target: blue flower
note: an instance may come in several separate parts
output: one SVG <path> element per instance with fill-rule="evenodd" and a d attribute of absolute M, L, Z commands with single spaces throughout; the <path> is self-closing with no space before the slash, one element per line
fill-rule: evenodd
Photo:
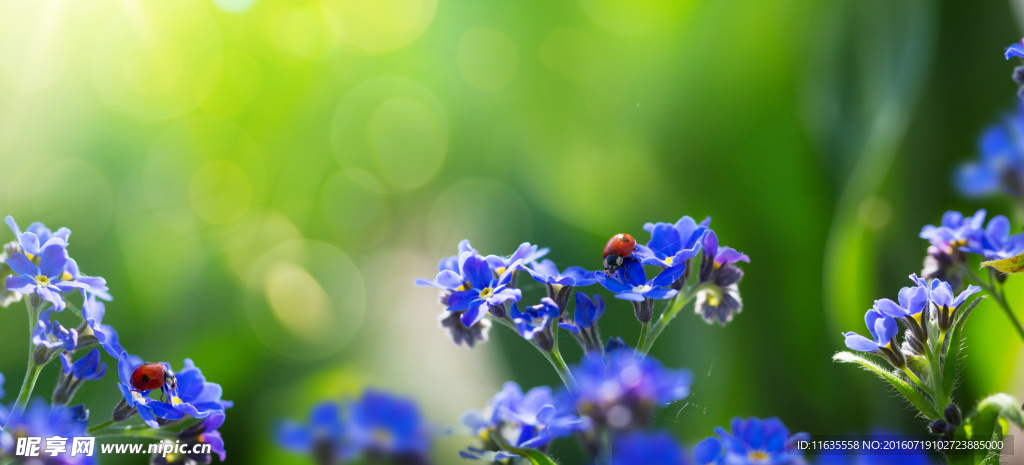
<path fill-rule="evenodd" d="M 56 405 L 51 406 L 40 400 L 34 400 L 20 416 L 10 418 L 4 431 L 0 433 L 0 456 L 13 457 L 18 437 L 37 437 L 44 438 L 56 436 L 68 438 L 68 445 L 65 451 L 52 458 L 48 453 L 40 457 L 40 462 L 55 465 L 68 465 L 97 464 L 98 449 L 92 457 L 82 454 L 72 455 L 72 438 L 90 436 L 86 431 L 89 412 L 83 405 L 71 407 Z"/>
<path fill-rule="evenodd" d="M 172 407 L 182 413 L 198 419 L 204 418 L 214 413 L 222 412 L 232 406 L 232 402 L 221 400 L 223 390 L 219 384 L 208 382 L 200 370 L 195 365 L 191 359 L 185 358 L 184 363 L 184 368 L 175 375 L 177 382 L 177 389 L 172 391 L 170 399 Z"/>
<path fill-rule="evenodd" d="M 1019 135 L 1024 133 L 1024 102 L 1018 106 L 1016 113 L 1005 116 L 1001 120 L 984 131 L 979 139 L 979 159 L 960 168 L 956 174 L 955 183 L 961 192 L 969 196 L 982 196 L 1003 190 L 1015 195 L 1020 195 L 1024 178 L 1024 146 Z"/>
<path fill-rule="evenodd" d="M 282 448 L 295 452 L 309 454 L 316 454 L 321 463 L 333 463 L 338 460 L 349 458 L 342 455 L 352 449 L 347 445 L 350 441 L 345 437 L 346 427 L 342 419 L 342 408 L 340 404 L 333 402 L 325 402 L 315 406 L 311 412 L 308 425 L 303 425 L 289 421 L 280 423 L 276 428 L 275 437 L 277 442 Z"/>
<path fill-rule="evenodd" d="M 192 425 L 182 430 L 177 435 L 178 441 L 189 445 L 184 449 L 188 452 L 181 454 L 170 454 L 166 456 L 154 455 L 151 460 L 150 465 L 165 465 L 180 464 L 184 465 L 209 464 L 212 460 L 212 454 L 216 454 L 222 463 L 227 458 L 223 439 L 218 429 L 225 421 L 225 413 L 215 413 Z M 200 444 L 210 444 L 210 451 L 206 453 L 198 453 L 194 447 Z"/>
<path fill-rule="evenodd" d="M 483 319 L 491 308 L 501 306 L 506 302 L 518 302 L 522 294 L 520 290 L 508 286 L 514 272 L 520 265 L 518 261 L 505 269 L 501 275 L 496 277 L 488 266 L 486 261 L 478 256 L 469 255 L 462 259 L 461 270 L 461 277 L 466 280 L 447 299 L 448 311 L 466 311 L 460 318 L 465 326 L 471 327 Z M 437 281 L 443 285 L 451 285 L 455 273 L 447 270 L 439 273 Z"/>
<path fill-rule="evenodd" d="M 456 345 L 465 345 L 471 348 L 477 344 L 486 342 L 489 338 L 489 333 L 491 326 L 491 322 L 486 319 L 482 319 L 472 326 L 466 327 L 461 320 L 461 314 L 457 312 L 442 311 L 439 317 L 439 326 L 447 332 L 452 340 Z"/>
<path fill-rule="evenodd" d="M 586 431 L 589 427 L 589 422 L 573 412 L 572 408 L 559 401 L 558 397 L 554 396 L 550 388 L 543 386 L 534 388 L 524 394 L 520 386 L 514 382 L 507 382 L 503 387 L 487 404 L 484 410 L 469 410 L 463 414 L 460 423 L 468 428 L 473 436 L 481 438 L 484 442 L 485 449 L 471 447 L 459 453 L 463 458 L 488 460 L 493 461 L 517 456 L 507 451 L 500 450 L 492 439 L 492 435 L 500 435 L 503 441 L 513 447 L 539 449 L 555 439 L 569 436 L 579 431 Z"/>
<path fill-rule="evenodd" d="M 586 330 L 592 327 L 602 315 L 605 309 L 605 304 L 603 300 L 600 296 L 595 294 L 592 299 L 581 293 L 575 293 L 575 311 L 573 320 L 561 322 L 558 326 L 575 334 L 580 334 L 582 330 Z"/>
<path fill-rule="evenodd" d="M 53 404 L 66 405 L 85 381 L 101 379 L 107 371 L 107 364 L 101 362 L 99 349 L 94 349 L 86 355 L 73 362 L 71 358 L 70 352 L 61 352 L 59 356 L 61 360 L 62 370 L 52 396 Z"/>
<path fill-rule="evenodd" d="M 698 277 L 698 282 L 701 287 L 696 296 L 695 313 L 699 315 L 708 323 L 717 322 L 723 326 L 730 322 L 734 315 L 742 311 L 742 299 L 739 292 L 738 283 L 743 278 L 743 271 L 736 265 L 740 261 L 749 263 L 749 257 L 730 247 L 720 247 L 716 232 L 709 230 L 703 236 L 703 256 Z"/>
<path fill-rule="evenodd" d="M 731 433 L 720 427 L 715 429 L 715 434 L 719 437 L 708 437 L 694 448 L 694 462 L 698 465 L 794 465 L 803 463 L 802 451 L 796 447 L 797 442 L 810 439 L 806 433 L 798 433 L 791 435 L 786 427 L 778 418 L 760 419 L 751 417 L 745 420 L 736 416 L 731 423 Z"/>
<path fill-rule="evenodd" d="M 894 338 L 899 330 L 895 319 L 882 313 L 874 307 L 865 313 L 865 322 L 873 340 L 853 332 L 843 333 L 847 347 L 856 351 L 876 353 L 886 358 L 894 367 L 903 368 L 906 363 L 903 353 L 895 342 Z"/>
<path fill-rule="evenodd" d="M 83 381 L 90 380 L 97 380 L 102 378 L 106 372 L 108 366 L 101 359 L 99 350 L 94 348 L 86 355 L 80 358 L 72 363 L 70 355 L 66 352 L 60 354 L 64 375 L 70 377 L 74 380 L 79 380 Z"/>
<path fill-rule="evenodd" d="M 1014 57 L 1020 58 L 1024 58 L 1024 40 L 1012 44 L 1005 49 L 1004 57 L 1008 60 Z"/>
<path fill-rule="evenodd" d="M 515 326 L 522 337 L 528 340 L 534 339 L 534 336 L 543 331 L 549 329 L 550 323 L 558 318 L 559 314 L 559 309 L 556 303 L 550 298 L 544 297 L 538 305 L 526 307 L 524 311 L 520 311 L 515 303 L 512 304 L 510 315 Z"/>
<path fill-rule="evenodd" d="M 668 432 L 658 432 L 653 434 L 638 432 L 631 432 L 615 437 L 613 444 L 613 453 L 611 463 L 618 465 L 683 465 L 688 463 L 682 448 Z"/>
<path fill-rule="evenodd" d="M 684 269 L 680 267 L 667 268 L 652 279 L 648 281 L 642 264 L 635 260 L 625 260 L 613 278 L 602 273 L 598 273 L 598 280 L 605 288 L 614 293 L 616 298 L 637 302 L 642 302 L 648 299 L 658 300 L 671 298 L 678 294 L 678 290 L 669 287 L 683 274 Z"/>
<path fill-rule="evenodd" d="M 665 268 L 676 266 L 685 266 L 688 260 L 699 253 L 703 236 L 709 231 L 710 217 L 698 224 L 690 216 L 684 216 L 674 224 L 664 223 L 646 223 L 643 228 L 651 234 L 651 238 L 645 246 L 638 245 L 636 254 L 642 258 L 642 263 L 646 265 L 656 265 Z"/>
<path fill-rule="evenodd" d="M 137 357 L 131 356 L 126 352 L 122 352 L 118 359 L 118 368 L 119 380 L 118 387 L 122 394 L 125 405 L 135 410 L 148 426 L 155 428 L 161 427 L 157 419 L 176 420 L 184 417 L 183 413 L 170 404 L 148 397 L 149 391 L 141 391 L 135 390 L 131 383 L 131 376 L 134 371 L 143 362 Z M 169 388 L 166 384 L 162 389 L 165 394 L 169 394 Z"/>
<path fill-rule="evenodd" d="M 900 290 L 898 294 L 898 303 L 886 298 L 882 299 L 876 300 L 873 308 L 877 312 L 895 318 L 902 318 L 919 314 L 923 311 L 930 301 L 927 283 L 915 274 L 911 274 L 910 278 L 915 284 L 915 286 L 905 287 Z"/>
<path fill-rule="evenodd" d="M 61 292 L 67 291 L 76 286 L 60 281 L 68 257 L 67 252 L 62 244 L 50 244 L 43 249 L 40 256 L 38 265 L 23 254 L 16 254 L 7 259 L 6 263 L 17 276 L 9 276 L 6 281 L 6 288 L 11 291 L 26 295 L 33 294 L 38 294 L 40 298 L 52 304 L 57 311 L 63 310 L 66 305 L 61 296 Z"/>
<path fill-rule="evenodd" d="M 650 423 L 655 407 L 680 400 L 688 396 L 693 375 L 687 370 L 667 370 L 655 358 L 636 355 L 632 350 L 622 349 L 607 353 L 605 357 L 591 355 L 584 357 L 580 365 L 572 368 L 572 373 L 579 387 L 570 394 L 579 412 L 590 417 L 597 424 L 618 429 L 634 425 L 644 425 Z"/>
<path fill-rule="evenodd" d="M 848 348 L 856 351 L 869 352 L 874 352 L 880 349 L 890 346 L 899 329 L 895 319 L 882 313 L 874 308 L 867 311 L 865 315 L 865 323 L 871 335 L 874 339 L 869 339 L 854 332 L 847 332 L 843 334 L 845 338 L 845 342 Z"/>
<path fill-rule="evenodd" d="M 1004 216 L 1000 215 L 990 219 L 985 229 L 981 231 L 974 243 L 967 246 L 963 250 L 981 255 L 988 259 L 1002 259 L 1012 257 L 1024 252 L 1024 233 L 1010 235 L 1010 221 Z"/>
<path fill-rule="evenodd" d="M 4 374 L 0 373 L 0 399 L 2 399 L 5 393 L 4 392 L 3 388 L 4 380 L 5 380 L 3 375 Z"/>
<path fill-rule="evenodd" d="M 986 211 L 982 208 L 969 218 L 957 211 L 946 211 L 939 226 L 927 225 L 922 228 L 920 237 L 927 240 L 942 252 L 949 254 L 956 252 L 961 247 L 966 246 L 979 239 L 982 234 Z"/>
<path fill-rule="evenodd" d="M 963 304 L 971 295 L 981 291 L 980 287 L 971 285 L 955 297 L 951 287 L 948 283 L 936 280 L 932 282 L 932 287 L 930 291 L 930 297 L 933 303 L 940 309 L 944 307 L 949 308 L 956 308 Z"/>
<path fill-rule="evenodd" d="M 35 346 L 45 347 L 47 349 L 62 351 L 72 350 L 77 346 L 79 334 L 76 329 L 66 329 L 58 322 L 51 319 L 53 308 L 48 308 L 41 313 L 32 336 L 32 341 Z"/>
<path fill-rule="evenodd" d="M 518 268 L 513 266 L 518 262 L 524 265 L 531 265 L 548 254 L 549 248 L 540 248 L 527 242 L 523 242 L 514 253 L 508 256 L 489 255 L 484 258 L 496 275 L 500 275 L 510 268 Z"/>
<path fill-rule="evenodd" d="M 275 434 L 278 444 L 287 450 L 314 455 L 318 463 L 346 463 L 363 455 L 404 463 L 422 463 L 430 445 L 430 433 L 414 402 L 379 391 L 367 390 L 361 398 L 343 403 L 325 402 L 314 407 L 308 425 L 302 425 L 292 422 L 284 422 L 279 425 Z"/>
<path fill-rule="evenodd" d="M 64 272 L 61 276 L 61 280 L 64 288 L 72 285 L 82 291 L 83 299 L 88 295 L 94 295 L 104 300 L 109 301 L 113 299 L 106 284 L 106 280 L 102 277 L 88 276 L 81 273 L 77 263 L 74 259 L 68 258 L 64 268 Z"/>
<path fill-rule="evenodd" d="M 57 232 L 53 232 L 40 222 L 32 223 L 26 231 L 22 232 L 12 216 L 6 216 L 5 221 L 14 234 L 22 252 L 27 255 L 32 259 L 39 255 L 41 251 L 50 245 L 59 245 L 63 248 L 67 246 L 71 231 L 67 228 L 60 228 Z"/>
<path fill-rule="evenodd" d="M 85 323 L 83 330 L 79 336 L 82 340 L 92 337 L 96 338 L 96 342 L 100 344 L 108 354 L 115 358 L 119 357 L 121 353 L 125 351 L 119 343 L 118 333 L 111 326 L 103 324 L 102 321 L 105 315 L 105 306 L 102 301 L 97 300 L 95 295 L 90 295 L 84 302 L 81 310 L 83 319 Z"/>
<path fill-rule="evenodd" d="M 577 266 L 570 266 L 560 273 L 554 262 L 548 259 L 541 261 L 524 268 L 536 281 L 545 284 L 564 286 L 584 287 L 596 283 L 598 280 L 597 275 L 600 273 L 593 271 L 589 271 Z"/>
<path fill-rule="evenodd" d="M 348 418 L 349 424 L 347 430 L 350 437 L 350 445 L 362 453 L 378 456 L 397 457 L 420 457 L 428 453 L 430 445 L 430 435 L 415 402 L 376 390 L 366 390 L 360 398 L 348 404 Z"/>

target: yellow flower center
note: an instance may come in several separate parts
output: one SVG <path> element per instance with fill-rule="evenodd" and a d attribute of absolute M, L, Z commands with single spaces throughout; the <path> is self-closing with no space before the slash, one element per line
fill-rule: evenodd
<path fill-rule="evenodd" d="M 175 406 L 183 402 L 178 396 L 172 396 L 171 400 L 173 405 L 175 405 Z"/>
<path fill-rule="evenodd" d="M 41 276 L 36 276 L 35 280 L 38 286 L 48 286 L 50 281 L 48 277 L 40 275 Z"/>
<path fill-rule="evenodd" d="M 73 280 L 73 278 L 71 274 L 66 271 L 64 271 L 60 276 L 59 280 L 65 281 L 69 281 Z"/>
<path fill-rule="evenodd" d="M 753 451 L 748 454 L 748 458 L 752 461 L 757 462 L 763 462 L 768 460 L 768 454 L 763 451 Z"/>
<path fill-rule="evenodd" d="M 379 444 L 391 444 L 393 441 L 393 436 L 391 432 L 385 429 L 381 428 L 375 428 L 371 433 L 374 440 L 376 442 Z"/>
<path fill-rule="evenodd" d="M 668 264 L 671 265 L 673 262 L 674 257 L 670 256 L 664 261 Z"/>
<path fill-rule="evenodd" d="M 720 297 L 718 293 L 712 291 L 711 293 L 710 291 L 707 300 L 708 304 L 714 307 L 715 307 L 719 306 L 720 302 Z"/>
<path fill-rule="evenodd" d="M 480 291 L 479 297 L 483 299 L 486 299 L 490 297 L 493 293 L 493 289 L 489 287 L 487 287 Z"/>

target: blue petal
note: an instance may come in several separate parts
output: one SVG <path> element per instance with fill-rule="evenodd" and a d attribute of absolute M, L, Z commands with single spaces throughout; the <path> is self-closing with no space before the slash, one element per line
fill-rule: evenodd
<path fill-rule="evenodd" d="M 36 276 L 39 274 L 39 268 L 34 264 L 23 254 L 15 254 L 5 260 L 14 273 L 19 275 Z"/>
<path fill-rule="evenodd" d="M 477 291 L 467 290 L 469 291 L 456 291 L 449 296 L 447 301 L 448 305 L 448 311 L 459 311 L 464 310 L 470 306 L 471 302 L 475 301 L 479 299 L 479 292 Z"/>
<path fill-rule="evenodd" d="M 42 275 L 46 276 L 52 279 L 58 278 L 63 272 L 68 257 L 66 249 L 60 245 L 54 244 L 44 248 L 41 255 L 39 268 Z"/>
<path fill-rule="evenodd" d="M 1021 43 L 1014 43 L 1005 49 L 1004 57 L 1008 60 L 1014 57 L 1024 58 L 1024 45 Z"/>
<path fill-rule="evenodd" d="M 669 288 L 657 288 L 649 291 L 644 294 L 647 297 L 658 300 L 670 299 L 671 298 L 678 294 L 678 290 Z"/>
<path fill-rule="evenodd" d="M 624 293 L 619 293 L 615 295 L 615 297 L 624 300 L 639 302 L 645 301 L 646 297 L 640 294 L 629 292 Z"/>
<path fill-rule="evenodd" d="M 643 285 L 647 283 L 647 278 L 641 263 L 635 260 L 625 260 L 622 267 L 626 283 L 634 286 L 639 285 Z"/>
<path fill-rule="evenodd" d="M 686 261 L 678 265 L 668 268 L 663 271 L 656 277 L 652 280 L 651 285 L 655 287 L 666 287 L 670 286 L 682 276 L 686 268 Z"/>
<path fill-rule="evenodd" d="M 847 347 L 855 351 L 868 352 L 873 352 L 879 348 L 879 346 L 876 342 L 858 334 L 850 332 L 845 334 L 845 343 Z"/>
<path fill-rule="evenodd" d="M 475 256 L 469 256 L 463 264 L 463 275 L 468 282 L 476 289 L 483 289 L 489 286 L 493 275 L 486 261 L 479 257 Z"/>

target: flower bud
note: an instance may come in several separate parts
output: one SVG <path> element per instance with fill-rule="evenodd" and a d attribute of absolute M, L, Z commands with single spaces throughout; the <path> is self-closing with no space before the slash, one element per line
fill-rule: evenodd
<path fill-rule="evenodd" d="M 641 323 L 649 323 L 653 317 L 653 299 L 648 298 L 641 302 L 632 302 L 633 304 L 635 315 Z"/>
<path fill-rule="evenodd" d="M 496 318 L 500 319 L 504 319 L 508 313 L 506 310 L 504 305 L 491 305 L 489 308 L 489 313 Z"/>
<path fill-rule="evenodd" d="M 934 434 L 943 434 L 946 432 L 948 425 L 946 422 L 938 418 L 929 424 L 929 430 Z"/>
<path fill-rule="evenodd" d="M 112 413 L 112 419 L 116 422 L 121 422 L 125 421 L 129 419 L 137 413 L 137 410 L 133 407 L 128 405 L 126 401 L 122 398 L 118 404 L 115 407 Z"/>
<path fill-rule="evenodd" d="M 961 411 L 955 404 L 951 404 L 946 407 L 944 411 L 944 415 L 945 421 L 951 425 L 956 426 L 961 425 L 963 421 Z"/>

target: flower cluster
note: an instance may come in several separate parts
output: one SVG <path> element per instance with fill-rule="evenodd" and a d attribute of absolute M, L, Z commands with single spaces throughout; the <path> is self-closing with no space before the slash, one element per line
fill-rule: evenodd
<path fill-rule="evenodd" d="M 928 225 L 921 230 L 920 237 L 929 241 L 929 245 L 921 277 L 929 280 L 936 279 L 948 282 L 954 289 L 961 286 L 968 258 L 967 254 L 976 254 L 988 259 L 1000 259 L 1009 258 L 1024 252 L 1024 233 L 1010 234 L 1010 222 L 1004 215 L 995 216 L 985 223 L 986 210 L 978 210 L 974 215 L 965 217 L 961 212 L 949 211 L 944 214 L 941 222 L 938 226 Z"/>
<path fill-rule="evenodd" d="M 0 271 L 4 278 L 4 292 L 0 297 L 0 302 L 5 306 L 24 299 L 34 328 L 30 337 L 35 348 L 31 356 L 26 382 L 10 412 L 0 419 L 6 432 L 27 431 L 42 436 L 57 434 L 69 436 L 85 432 L 90 412 L 81 405 L 66 408 L 84 382 L 103 379 L 108 367 L 97 345 L 117 361 L 121 401 L 114 409 L 111 420 L 97 427 L 97 431 L 138 414 L 150 428 L 159 428 L 191 418 L 199 420 L 177 434 L 161 432 L 154 436 L 169 440 L 209 444 L 222 461 L 226 455 L 218 429 L 224 421 L 224 411 L 233 404 L 223 399 L 220 385 L 208 381 L 190 359 L 186 359 L 181 372 L 175 373 L 168 364 L 146 364 L 138 357 L 130 355 L 121 345 L 116 330 L 103 322 L 106 311 L 105 303 L 113 300 L 104 278 L 84 274 L 76 261 L 69 256 L 68 248 L 71 231 L 65 227 L 53 232 L 41 223 L 33 223 L 23 232 L 11 216 L 6 221 L 16 239 L 4 246 Z M 27 403 L 35 383 L 35 374 L 55 359 L 60 359 L 61 368 L 50 407 L 37 400 L 29 407 Z M 57 320 L 57 313 L 67 316 L 66 309 L 81 321 L 77 326 L 67 327 Z M 210 463 L 207 455 L 194 457 L 179 457 L 185 463 Z M 157 389 L 161 395 L 158 400 L 148 394 Z M 67 463 L 80 463 L 69 456 Z"/>
<path fill-rule="evenodd" d="M 589 429 L 590 423 L 554 396 L 549 387 L 538 387 L 524 393 L 516 382 L 507 382 L 502 390 L 491 399 L 483 410 L 469 410 L 464 413 L 460 423 L 467 429 L 469 435 L 480 438 L 484 448 L 471 447 L 460 453 L 463 458 L 493 461 L 517 456 L 511 449 L 527 448 L 542 449 L 553 440 Z"/>
<path fill-rule="evenodd" d="M 372 463 L 430 464 L 429 453 L 431 430 L 422 419 L 417 406 L 412 401 L 375 390 L 366 390 L 360 398 L 341 402 L 324 402 L 314 407 L 307 424 L 284 422 L 278 426 L 275 436 L 279 445 L 285 449 L 313 456 L 317 464 L 334 464 L 347 463 L 363 459 Z"/>
<path fill-rule="evenodd" d="M 673 223 L 647 223 L 642 228 L 651 236 L 644 245 L 626 233 L 614 235 L 604 248 L 603 269 L 594 271 L 578 266 L 560 268 L 546 256 L 550 250 L 525 242 L 508 256 L 480 255 L 466 239 L 459 244 L 457 255 L 441 259 L 435 279 L 418 279 L 415 284 L 440 289 L 440 303 L 447 308 L 440 321 L 456 343 L 471 346 L 486 340 L 492 322 L 510 328 L 542 352 L 566 385 L 562 390 L 537 387 L 524 393 L 520 385 L 509 381 L 482 410 L 468 410 L 463 416 L 460 428 L 479 442 L 460 453 L 465 458 L 499 461 L 545 453 L 552 440 L 577 435 L 590 455 L 601 463 L 632 464 L 679 464 L 688 459 L 683 449 L 667 434 L 653 429 L 656 410 L 688 396 L 692 376 L 687 370 L 671 370 L 647 354 L 656 339 L 684 306 L 694 301 L 694 312 L 707 322 L 725 324 L 743 309 L 738 284 L 744 275 L 738 263 L 749 262 L 749 257 L 729 247 L 721 247 L 708 217 L 699 223 L 687 215 Z M 613 294 L 615 299 L 629 302 L 642 328 L 640 342 L 634 350 L 616 336 L 603 343 L 598 322 L 606 310 L 606 298 L 579 291 L 596 283 Z M 560 329 L 575 339 L 585 352 L 581 363 L 571 368 L 564 362 L 558 344 Z M 524 304 L 524 290 L 516 280 L 525 274 L 544 287 L 544 294 L 535 305 Z M 657 301 L 667 301 L 659 318 L 654 308 Z"/>
<path fill-rule="evenodd" d="M 710 229 L 710 217 L 699 223 L 685 215 L 675 223 L 647 223 L 642 228 L 651 235 L 646 244 L 639 244 L 628 234 L 621 235 L 628 249 L 613 269 L 593 272 L 577 265 L 561 269 L 547 257 L 549 249 L 523 242 L 510 256 L 482 255 L 465 240 L 459 243 L 458 254 L 441 259 L 435 279 L 417 279 L 415 284 L 440 289 L 440 303 L 446 308 L 439 320 L 455 343 L 472 347 L 487 339 L 492 320 L 513 328 L 544 351 L 552 350 L 555 326 L 568 330 L 587 351 L 599 351 L 602 346 L 597 321 L 606 306 L 600 295 L 591 297 L 575 292 L 597 283 L 614 294 L 615 298 L 630 302 L 639 321 L 645 324 L 653 321 L 655 300 L 670 300 L 680 306 L 695 299 L 694 311 L 706 321 L 725 324 L 743 309 L 738 287 L 744 273 L 736 264 L 749 261 L 749 257 L 729 247 L 720 247 L 717 234 Z M 538 305 L 522 306 L 523 293 L 516 278 L 522 271 L 544 287 L 546 296 Z M 697 259 L 700 264 L 695 273 L 691 272 Z M 575 311 L 572 315 L 567 309 L 575 303 Z"/>

